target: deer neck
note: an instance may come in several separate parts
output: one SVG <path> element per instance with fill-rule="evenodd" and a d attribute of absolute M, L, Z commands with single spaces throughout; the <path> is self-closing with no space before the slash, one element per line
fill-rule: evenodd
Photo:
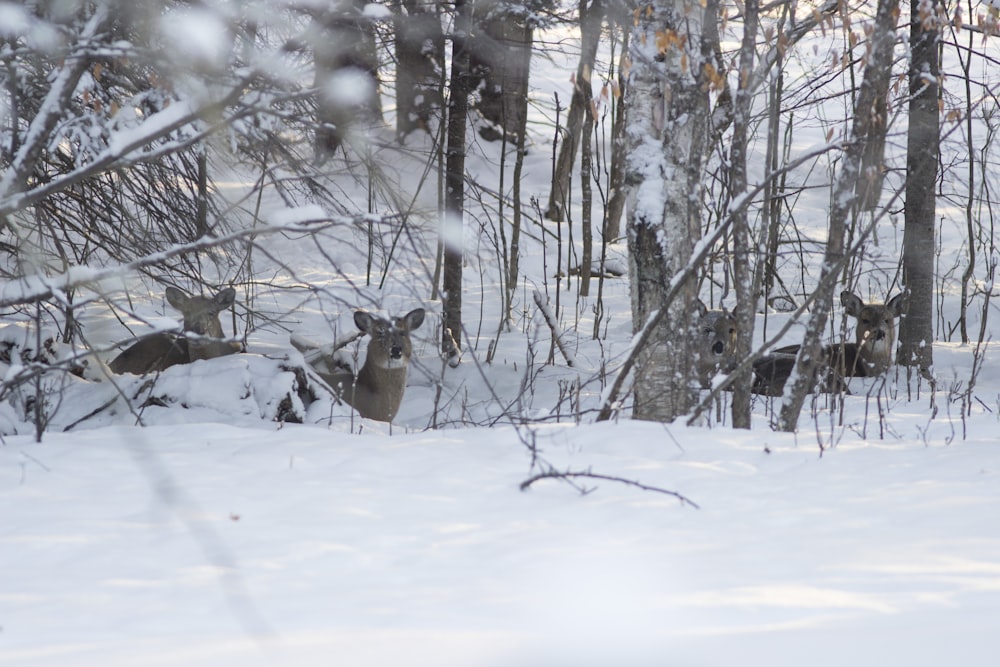
<path fill-rule="evenodd" d="M 860 338 L 857 344 L 858 354 L 870 375 L 879 375 L 885 372 L 893 362 L 895 343 L 894 331 L 890 331 L 880 340 L 872 338 L 866 339 Z"/>
<path fill-rule="evenodd" d="M 406 364 L 390 367 L 378 364 L 368 359 L 357 375 L 355 388 L 353 406 L 365 417 L 385 421 L 391 421 L 398 411 L 405 389 L 408 368 Z"/>

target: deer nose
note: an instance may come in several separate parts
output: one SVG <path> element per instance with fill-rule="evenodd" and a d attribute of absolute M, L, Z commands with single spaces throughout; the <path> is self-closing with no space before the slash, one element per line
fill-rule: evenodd
<path fill-rule="evenodd" d="M 393 345 L 390 350 L 390 355 L 393 359 L 397 359 L 401 358 L 402 354 L 402 350 L 401 346 L 397 345 Z"/>
<path fill-rule="evenodd" d="M 885 339 L 886 335 L 884 331 L 880 330 L 878 330 L 875 335 L 875 339 L 877 340 L 881 340 Z"/>
<path fill-rule="evenodd" d="M 716 341 L 713 345 L 711 349 L 714 354 L 719 355 L 723 354 L 724 350 L 724 343 L 721 341 Z"/>

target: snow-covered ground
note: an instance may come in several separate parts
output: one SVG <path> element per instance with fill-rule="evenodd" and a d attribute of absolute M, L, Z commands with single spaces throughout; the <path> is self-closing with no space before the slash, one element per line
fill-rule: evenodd
<path fill-rule="evenodd" d="M 771 401 L 757 399 L 752 431 L 734 431 L 714 413 L 695 427 L 634 422 L 624 413 L 607 423 L 593 424 L 593 410 L 631 343 L 628 286 L 623 278 L 607 281 L 600 341 L 591 340 L 595 300 L 564 291 L 561 318 L 576 366 L 546 365 L 550 334 L 531 298 L 535 288 L 554 299 L 555 243 L 530 226 L 513 329 L 499 335 L 498 270 L 490 240 L 470 222 L 465 302 L 468 335 L 464 362 L 446 369 L 435 353 L 439 334 L 428 293 L 434 235 L 402 241 L 383 290 L 366 285 L 365 230 L 334 230 L 316 240 L 304 235 L 272 235 L 255 267 L 267 284 L 252 294 L 252 308 L 273 318 L 250 331 L 247 353 L 167 370 L 152 388 L 135 378 L 52 385 L 51 426 L 40 444 L 24 419 L 33 394 L 26 389 L 0 407 L 0 663 L 19 667 L 264 666 L 285 665 L 524 667 L 932 666 L 995 666 L 1000 647 L 1000 373 L 988 344 L 977 373 L 975 346 L 943 341 L 935 345 L 936 390 L 898 376 L 854 382 L 842 409 L 821 396 L 804 410 L 798 434 L 777 434 L 768 427 Z M 400 416 L 394 425 L 361 420 L 325 396 L 294 406 L 303 424 L 272 422 L 282 398 L 295 395 L 290 329 L 323 341 L 350 331 L 353 306 L 399 313 L 418 304 L 433 313 L 415 336 L 415 359 Z M 900 227 L 886 222 L 858 291 L 881 299 L 901 243 Z M 539 124 L 523 183 L 544 201 L 549 169 L 548 127 Z M 80 315 L 92 345 L 109 346 L 127 335 L 121 324 L 96 303 Z M 546 62 L 537 73 L 539 105 L 554 87 L 567 101 L 573 56 Z M 473 174 L 497 168 L 496 147 L 478 144 L 468 159 Z M 404 155 L 378 160 L 401 183 L 422 170 Z M 137 308 L 151 324 L 177 316 L 154 294 Z M 522 491 L 521 484 L 548 469 L 580 473 L 571 482 L 541 478 Z M 963 253 L 961 237 L 942 242 L 943 267 Z M 7 328 L 0 339 L 30 346 L 29 332 Z M 823 207 L 824 191 L 800 197 L 801 210 Z M 274 209 L 269 220 L 283 224 L 302 216 Z M 250 295 L 242 290 L 237 310 L 243 322 Z M 950 319 L 957 310 L 952 291 L 942 306 Z M 786 315 L 770 313 L 772 333 Z"/>
<path fill-rule="evenodd" d="M 353 435 L 308 425 L 265 430 L 214 424 L 110 428 L 48 436 L 42 446 L 18 435 L 0 448 L 1 663 L 13 665 L 496 665 L 928 665 L 993 666 L 1000 644 L 995 628 L 1000 612 L 1000 449 L 987 423 L 971 438 L 948 445 L 902 437 L 880 442 L 849 437 L 820 458 L 810 437 L 685 428 L 626 421 L 605 425 L 480 428 L 388 435 Z M 543 480 L 520 492 L 529 472 L 528 439 L 556 467 L 619 476 L 683 494 L 697 509 L 671 496 L 612 482 L 577 479 L 593 492 L 581 497 L 562 482 Z"/>

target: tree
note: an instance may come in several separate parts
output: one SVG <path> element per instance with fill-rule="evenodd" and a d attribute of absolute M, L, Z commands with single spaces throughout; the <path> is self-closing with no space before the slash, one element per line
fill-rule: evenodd
<path fill-rule="evenodd" d="M 565 208 L 585 114 L 589 113 L 592 104 L 591 85 L 601 33 L 601 28 L 606 10 L 604 0 L 591 0 L 588 6 L 587 0 L 580 0 L 579 11 L 581 30 L 581 52 L 574 80 L 573 90 L 565 130 L 553 176 L 546 215 L 548 219 L 560 222 L 565 219 Z"/>
<path fill-rule="evenodd" d="M 366 10 L 368 3 L 364 0 L 331 0 L 317 8 L 314 15 L 316 28 L 312 43 L 315 61 L 315 86 L 317 90 L 317 119 L 319 123 L 316 133 L 316 151 L 319 156 L 330 156 L 341 145 L 348 127 L 358 118 L 381 118 L 381 108 L 378 95 L 378 61 L 375 47 L 372 20 Z"/>
<path fill-rule="evenodd" d="M 444 254 L 442 282 L 443 312 L 442 351 L 451 356 L 457 354 L 456 346 L 460 348 L 462 344 L 462 265 L 464 257 L 465 164 L 467 117 L 470 88 L 470 64 L 469 39 L 471 24 L 471 8 L 465 0 L 455 0 L 455 26 L 452 38 L 452 59 L 450 75 L 450 94 L 448 103 L 447 138 L 445 176 L 445 206 L 441 239 Z"/>
<path fill-rule="evenodd" d="M 401 139 L 417 128 L 433 133 L 432 121 L 439 118 L 443 105 L 441 90 L 444 71 L 444 39 L 437 8 L 440 3 L 423 0 L 402 0 L 395 18 L 396 75 L 397 135 Z"/>
<path fill-rule="evenodd" d="M 635 418 L 669 421 L 687 412 L 694 402 L 691 331 L 695 298 L 695 279 L 681 271 L 691 257 L 693 245 L 700 234 L 702 202 L 702 169 L 707 150 L 708 89 L 702 43 L 702 22 L 715 20 L 712 2 L 704 9 L 700 3 L 675 0 L 638 5 L 630 45 L 631 74 L 626 93 L 628 155 L 625 178 L 629 190 L 628 227 L 633 328 L 637 332 L 662 308 L 666 313 L 654 338 L 657 342 L 641 351 L 635 367 Z M 669 285 L 675 281 L 684 283 L 679 298 L 667 303 L 664 298 Z"/>
<path fill-rule="evenodd" d="M 858 197 L 857 186 L 864 149 L 864 140 L 870 133 L 873 114 L 869 111 L 875 107 L 879 91 L 878 83 L 884 70 L 891 67 L 896 23 L 898 16 L 898 0 L 879 0 L 874 26 L 870 34 L 865 55 L 865 65 L 861 85 L 856 101 L 854 119 L 847 140 L 833 192 L 825 251 L 814 296 L 814 308 L 808 322 L 805 336 L 797 357 L 795 368 L 785 387 L 778 425 L 780 430 L 791 432 L 796 429 L 799 416 L 807 394 L 813 387 L 818 370 L 822 363 L 821 347 L 823 335 L 832 304 L 836 278 L 843 265 L 846 222 Z"/>
<path fill-rule="evenodd" d="M 478 127 L 480 135 L 488 140 L 514 136 L 524 124 L 529 93 L 529 79 L 535 27 L 547 22 L 543 14 L 551 4 L 551 0 L 530 0 L 519 2 L 504 0 L 490 0 L 472 4 L 472 20 L 475 27 L 470 36 L 470 88 L 478 93 L 476 107 L 487 125 Z"/>
<path fill-rule="evenodd" d="M 937 4 L 911 0 L 910 44 L 911 58 L 909 73 L 909 125 L 907 135 L 907 171 L 903 260 L 903 281 L 908 293 L 907 308 L 900 327 L 899 363 L 917 367 L 925 374 L 933 364 L 934 271 L 935 261 L 935 197 L 940 141 L 939 98 L 938 79 L 940 75 L 938 58 L 939 34 L 943 8 Z"/>
<path fill-rule="evenodd" d="M 734 201 L 747 195 L 747 149 L 752 98 L 751 77 L 754 65 L 759 6 L 758 0 L 745 0 L 743 41 L 741 46 L 737 87 L 734 103 L 733 133 L 730 156 L 730 187 Z M 735 359 L 745 359 L 751 353 L 756 309 L 757 295 L 753 289 L 750 262 L 751 255 L 749 222 L 745 206 L 737 206 L 733 213 L 733 269 L 737 301 L 735 312 L 738 333 Z M 734 383 L 734 393 L 732 407 L 732 423 L 735 428 L 751 428 L 750 373 L 748 368 Z"/>

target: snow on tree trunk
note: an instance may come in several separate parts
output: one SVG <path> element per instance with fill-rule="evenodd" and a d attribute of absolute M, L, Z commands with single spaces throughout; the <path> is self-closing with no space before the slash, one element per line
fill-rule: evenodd
<path fill-rule="evenodd" d="M 635 370 L 634 418 L 669 421 L 689 411 L 697 395 L 692 385 L 694 359 L 690 333 L 696 286 L 692 276 L 678 274 L 692 255 L 693 244 L 699 235 L 702 205 L 701 178 L 707 138 L 708 96 L 702 80 L 701 36 L 704 9 L 700 3 L 676 0 L 639 5 L 630 42 L 631 73 L 626 93 L 628 158 L 625 178 L 628 189 L 628 229 L 633 329 L 638 332 L 649 318 L 663 307 L 667 309 L 653 343 L 640 353 Z M 673 280 L 684 281 L 679 298 L 665 303 L 664 295 Z"/>

